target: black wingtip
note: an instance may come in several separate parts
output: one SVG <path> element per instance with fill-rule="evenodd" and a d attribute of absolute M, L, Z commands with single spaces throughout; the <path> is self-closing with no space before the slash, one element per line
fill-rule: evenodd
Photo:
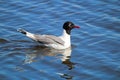
<path fill-rule="evenodd" d="M 19 28 L 17 31 L 23 34 L 24 34 L 28 33 L 23 29 Z"/>

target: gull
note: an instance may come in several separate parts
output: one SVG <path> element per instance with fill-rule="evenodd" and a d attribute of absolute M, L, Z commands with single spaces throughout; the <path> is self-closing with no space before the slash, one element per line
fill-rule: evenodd
<path fill-rule="evenodd" d="M 71 30 L 75 28 L 81 28 L 78 26 L 74 25 L 74 23 L 70 21 L 66 21 L 63 25 L 63 32 L 61 36 L 48 35 L 44 34 L 44 35 L 39 34 L 38 36 L 38 34 L 34 34 L 25 30 L 20 28 L 21 29 L 16 30 L 19 32 L 30 38 L 35 41 L 43 45 L 44 46 L 56 49 L 65 49 L 71 47 Z"/>

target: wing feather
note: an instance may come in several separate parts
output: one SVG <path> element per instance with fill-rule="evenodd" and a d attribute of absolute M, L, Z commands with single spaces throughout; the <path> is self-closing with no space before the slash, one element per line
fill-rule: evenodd
<path fill-rule="evenodd" d="M 36 41 L 37 41 L 44 44 L 59 44 L 64 45 L 64 41 L 60 38 L 52 35 L 34 35 Z"/>

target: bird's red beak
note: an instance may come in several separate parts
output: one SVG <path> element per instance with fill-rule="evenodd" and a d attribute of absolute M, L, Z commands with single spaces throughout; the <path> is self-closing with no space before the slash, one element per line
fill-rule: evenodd
<path fill-rule="evenodd" d="M 74 28 L 80 28 L 80 26 L 74 26 Z"/>

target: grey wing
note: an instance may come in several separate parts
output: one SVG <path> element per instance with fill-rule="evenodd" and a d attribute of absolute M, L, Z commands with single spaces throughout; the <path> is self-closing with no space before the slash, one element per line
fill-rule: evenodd
<path fill-rule="evenodd" d="M 38 35 L 30 33 L 23 29 L 18 29 L 18 31 L 22 33 L 23 34 L 24 34 L 28 37 L 34 40 L 44 44 L 57 44 L 55 43 L 59 44 L 64 45 L 64 41 L 60 38 L 52 35 Z"/>
<path fill-rule="evenodd" d="M 50 39 L 59 44 L 64 45 L 64 41 L 60 38 L 52 35 L 46 35 L 46 37 Z"/>
<path fill-rule="evenodd" d="M 57 44 L 55 43 L 59 44 L 64 45 L 64 41 L 58 37 L 50 35 L 34 35 L 36 41 L 37 41 L 44 44 Z"/>

